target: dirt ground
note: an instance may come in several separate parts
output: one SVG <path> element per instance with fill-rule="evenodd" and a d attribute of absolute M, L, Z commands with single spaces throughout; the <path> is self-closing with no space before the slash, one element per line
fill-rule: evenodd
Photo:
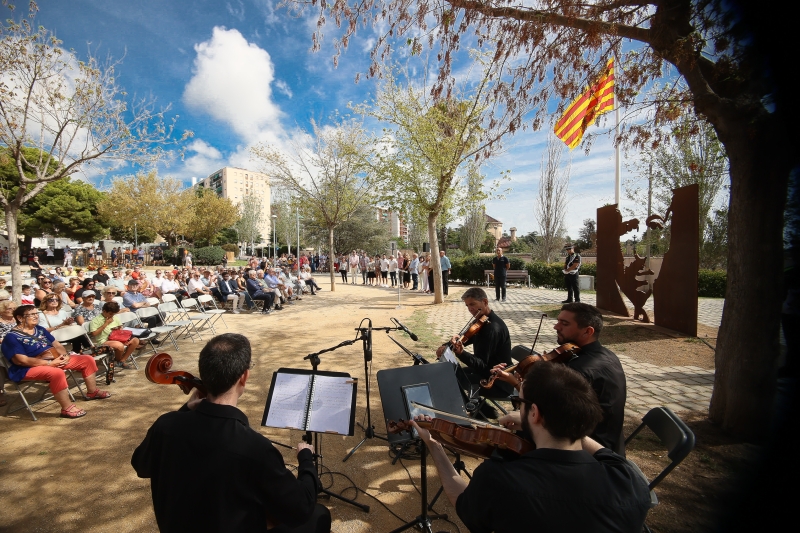
<path fill-rule="evenodd" d="M 150 497 L 149 480 L 138 478 L 130 465 L 131 454 L 157 416 L 181 406 L 186 398 L 177 386 L 155 385 L 146 380 L 142 370 L 126 370 L 108 389 L 114 397 L 101 402 L 77 401 L 89 414 L 75 421 L 58 418 L 58 404 L 49 401 L 35 407 L 39 421 L 34 423 L 24 410 L 0 419 L 0 531 L 72 532 L 87 531 L 123 533 L 157 531 Z M 275 441 L 293 445 L 300 440 L 301 432 L 260 427 L 272 373 L 280 367 L 311 369 L 304 356 L 353 338 L 361 318 L 370 317 L 374 326 L 390 326 L 390 316 L 409 323 L 422 340 L 415 344 L 403 333 L 391 334 L 407 347 L 429 358 L 437 341 L 423 320 L 432 297 L 404 292 L 401 310 L 397 308 L 397 292 L 384 289 L 337 285 L 335 293 L 330 292 L 326 277 L 317 277 L 325 290 L 272 315 L 225 315 L 228 330 L 219 322 L 218 331 L 240 332 L 251 340 L 256 365 L 239 406 L 257 430 Z M 371 438 L 344 464 L 341 459 L 364 435 L 359 428 L 353 437 L 327 436 L 322 438 L 323 485 L 370 507 L 369 513 L 335 499 L 323 501 L 332 511 L 334 533 L 390 531 L 420 514 L 420 468 L 417 460 L 400 460 L 393 466 L 386 441 Z M 735 476 L 750 465 L 756 448 L 729 440 L 706 421 L 704 413 L 679 413 L 698 435 L 697 449 L 656 490 L 662 503 L 651 512 L 647 523 L 656 531 L 712 531 L 716 510 Z M 660 357 L 675 363 L 676 352 L 694 353 L 693 364 L 713 369 L 713 353 L 707 346 L 634 325 L 616 335 L 613 324 L 609 323 L 607 343 L 624 354 L 656 363 Z M 370 376 L 371 414 L 377 432 L 386 433 L 376 371 L 410 365 L 414 362 L 383 334 L 375 335 Z M 357 420 L 366 421 L 365 368 L 360 343 L 321 355 L 320 370 L 348 372 L 359 378 Z M 644 433 L 631 444 L 628 454 L 651 477 L 662 468 L 666 456 Z M 197 357 L 203 343 L 183 340 L 178 351 L 165 344 L 162 349 L 174 357 L 173 368 L 197 374 Z M 443 495 L 434 509 L 451 517 L 449 521 L 436 520 L 433 531 L 467 531 Z M 428 473 L 429 499 L 441 485 L 432 466 Z M 288 465 L 296 461 L 292 451 L 280 448 Z M 477 459 L 463 458 L 470 472 L 480 463 Z M 628 417 L 626 435 L 639 423 Z M 17 395 L 7 386 L 9 402 Z M 705 364 L 697 363 L 698 354 L 703 354 Z"/>

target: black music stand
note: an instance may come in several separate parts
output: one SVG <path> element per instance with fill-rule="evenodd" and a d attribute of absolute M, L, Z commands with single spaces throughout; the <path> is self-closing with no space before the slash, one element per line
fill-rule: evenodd
<path fill-rule="evenodd" d="M 377 371 L 377 379 L 386 422 L 395 421 L 407 418 L 406 406 L 402 391 L 403 386 L 424 383 L 429 383 L 432 407 L 458 415 L 466 416 L 460 389 L 451 365 L 439 364 L 423 364 L 413 366 Z M 427 498 L 427 446 L 419 439 L 421 475 L 420 487 L 421 497 L 421 514 L 414 520 L 390 532 L 397 533 L 417 526 L 428 533 L 432 533 L 431 520 L 448 518 L 446 514 L 429 514 Z M 399 445 L 404 448 L 414 440 L 409 433 L 387 434 L 390 447 L 395 448 Z"/>
<path fill-rule="evenodd" d="M 267 423 L 271 418 L 270 414 L 274 395 L 276 391 L 276 382 L 279 374 L 290 374 L 312 378 L 316 376 L 348 379 L 348 385 L 352 387 L 351 395 L 348 401 L 349 405 L 340 407 L 339 411 L 346 414 L 349 419 L 346 423 L 347 427 L 336 433 L 353 436 L 355 414 L 356 394 L 356 387 L 357 379 L 351 379 L 350 374 L 337 372 L 320 372 L 317 368 L 320 362 L 319 357 L 315 356 L 310 358 L 313 370 L 309 371 L 305 370 L 281 368 L 273 374 L 270 390 L 262 420 L 262 425 L 267 427 Z M 322 472 L 321 438 L 319 431 L 327 427 L 311 430 L 314 426 L 309 424 L 307 429 L 297 424 L 270 426 L 305 430 L 302 440 L 314 448 L 314 461 L 317 472 L 318 478 Z M 369 506 L 350 499 L 324 488 L 320 482 L 318 489 L 318 494 L 323 494 L 329 497 L 333 497 L 357 507 L 369 513 Z M 304 402 L 308 402 L 305 397 L 297 397 L 297 410 L 301 411 L 305 410 L 307 416 L 311 411 L 310 403 L 306 408 L 302 407 Z M 307 395 L 309 399 L 313 398 L 313 391 L 310 387 Z M 284 404 L 284 408 L 291 412 L 291 408 Z M 295 416 L 293 412 L 291 417 Z"/>

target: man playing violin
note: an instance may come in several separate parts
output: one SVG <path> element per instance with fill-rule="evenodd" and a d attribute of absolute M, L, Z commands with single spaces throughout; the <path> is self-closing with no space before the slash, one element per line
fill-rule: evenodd
<path fill-rule="evenodd" d="M 517 403 L 521 417 L 510 428 L 524 431 L 537 447 L 512 461 L 490 458 L 476 468 L 469 483 L 462 478 L 452 465 L 443 447 L 427 430 L 412 422 L 430 451 L 446 494 L 463 522 L 472 533 L 535 531 L 539 533 L 573 531 L 640 533 L 650 502 L 647 481 L 622 457 L 587 436 L 603 416 L 596 394 L 580 373 L 559 364 L 537 364 L 526 374 Z"/>
<path fill-rule="evenodd" d="M 297 444 L 298 469 L 296 478 L 285 466 L 281 455 L 268 439 L 250 428 L 247 417 L 236 406 L 250 376 L 251 348 L 247 338 L 238 334 L 222 334 L 210 340 L 199 355 L 199 372 L 206 395 L 194 390 L 188 402 L 177 411 L 162 415 L 149 430 L 144 440 L 134 452 L 131 463 L 140 478 L 151 478 L 151 490 L 156 518 L 160 532 L 206 531 L 266 531 L 269 525 L 277 526 L 271 531 L 290 532 L 330 532 L 330 511 L 316 503 L 318 481 L 310 444 Z"/>
<path fill-rule="evenodd" d="M 590 304 L 575 302 L 563 305 L 554 326 L 559 344 L 572 343 L 581 348 L 577 356 L 568 361 L 566 365 L 582 374 L 589 382 L 597 395 L 604 416 L 590 436 L 604 446 L 624 456 L 624 440 L 623 433 L 624 411 L 626 400 L 626 379 L 620 362 L 617 356 L 607 348 L 601 345 L 598 339 L 603 327 L 602 313 Z M 498 373 L 498 379 L 508 378 L 500 365 L 492 370 Z M 500 420 L 509 421 L 520 413 L 511 413 Z"/>
<path fill-rule="evenodd" d="M 454 354 L 466 366 L 456 373 L 460 386 L 466 390 L 479 390 L 480 380 L 489 378 L 493 367 L 502 363 L 507 365 L 511 364 L 511 343 L 509 331 L 505 323 L 495 313 L 490 307 L 488 298 L 484 290 L 480 288 L 474 287 L 467 290 L 462 296 L 462 300 L 473 317 L 477 319 L 483 316 L 488 317 L 488 322 L 483 325 L 477 333 L 468 340 L 462 343 L 456 335 L 450 341 Z M 505 398 L 513 392 L 513 387 L 503 382 L 495 385 L 489 392 L 494 397 Z M 443 345 L 436 352 L 437 357 L 441 357 L 447 346 Z M 464 346 L 474 345 L 474 354 L 465 351 Z"/>

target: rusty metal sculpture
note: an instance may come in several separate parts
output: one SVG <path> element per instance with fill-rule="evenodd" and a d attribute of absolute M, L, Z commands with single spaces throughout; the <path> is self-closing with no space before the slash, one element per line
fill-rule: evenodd
<path fill-rule="evenodd" d="M 665 256 L 658 276 L 654 284 L 654 304 L 655 324 L 693 336 L 697 335 L 698 301 L 699 235 L 699 186 L 695 184 L 673 190 L 672 202 L 663 217 L 656 215 L 647 218 L 647 226 L 654 229 L 662 227 L 671 215 L 670 236 L 670 246 Z"/>
<path fill-rule="evenodd" d="M 638 229 L 639 223 L 638 218 L 623 222 L 621 214 L 616 205 L 609 205 L 597 209 L 597 260 L 596 301 L 597 307 L 625 317 L 629 316 L 628 310 L 619 292 L 617 281 L 622 279 L 624 274 L 624 261 L 620 245 L 620 237 L 631 231 Z"/>
<path fill-rule="evenodd" d="M 664 258 L 658 277 L 654 283 L 648 281 L 654 274 L 648 267 L 647 259 L 634 252 L 634 261 L 625 267 L 619 238 L 629 232 L 638 229 L 639 222 L 636 218 L 624 222 L 616 205 L 605 206 L 597 210 L 597 307 L 625 317 L 630 316 L 620 291 L 634 304 L 634 319 L 644 322 L 651 321 L 643 306 L 652 293 L 654 300 L 654 320 L 657 325 L 694 336 L 697 332 L 697 289 L 699 258 L 699 189 L 696 184 L 673 190 L 673 199 L 664 216 L 652 215 L 645 222 L 650 229 L 660 229 L 671 217 L 670 230 L 670 247 Z"/>

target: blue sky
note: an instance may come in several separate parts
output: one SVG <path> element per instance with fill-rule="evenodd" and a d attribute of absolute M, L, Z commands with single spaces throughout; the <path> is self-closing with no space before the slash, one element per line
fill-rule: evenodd
<path fill-rule="evenodd" d="M 309 51 L 316 18 L 292 18 L 286 11 L 275 8 L 277 1 L 159 0 L 40 0 L 37 22 L 55 33 L 81 59 L 90 51 L 101 59 L 107 56 L 123 60 L 117 70 L 119 83 L 130 95 L 155 97 L 160 105 L 171 105 L 180 130 L 192 130 L 195 136 L 186 143 L 186 159 L 174 161 L 159 173 L 174 176 L 189 184 L 193 176 L 201 178 L 226 165 L 256 169 L 257 165 L 250 161 L 249 147 L 256 142 L 282 142 L 298 134 L 298 129 L 308 129 L 312 119 L 322 123 L 335 112 L 347 113 L 347 103 L 369 100 L 377 87 L 372 79 L 354 83 L 355 74 L 367 70 L 369 45 L 374 37 L 371 29 L 361 30 L 334 69 L 332 61 L 331 28 L 320 52 Z M 508 169 L 512 180 L 504 185 L 512 189 L 504 200 L 491 200 L 486 212 L 504 223 L 504 230 L 515 226 L 522 235 L 536 229 L 533 207 L 548 130 L 537 132 L 525 131 L 505 140 L 506 152 L 484 165 L 482 171 L 491 181 Z M 597 208 L 614 200 L 614 156 L 609 136 L 597 137 L 588 157 L 580 147 L 571 152 L 572 164 L 567 231 L 575 238 L 584 218 L 594 218 Z M 633 208 L 623 194 L 622 207 Z M 117 174 L 131 174 L 131 168 L 119 170 Z M 628 171 L 623 164 L 623 179 Z"/>

